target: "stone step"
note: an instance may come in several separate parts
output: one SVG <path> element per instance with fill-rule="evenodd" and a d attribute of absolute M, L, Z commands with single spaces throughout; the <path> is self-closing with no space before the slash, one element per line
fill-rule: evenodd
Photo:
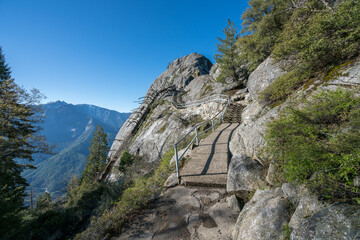
<path fill-rule="evenodd" d="M 241 117 L 242 111 L 244 107 L 241 105 L 235 104 L 231 104 L 228 108 L 225 114 L 224 115 L 224 122 L 235 123 L 240 123 L 241 121 Z"/>

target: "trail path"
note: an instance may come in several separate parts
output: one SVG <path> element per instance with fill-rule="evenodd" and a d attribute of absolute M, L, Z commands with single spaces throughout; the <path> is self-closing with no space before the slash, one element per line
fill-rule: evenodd
<path fill-rule="evenodd" d="M 146 209 L 133 218 L 129 223 L 125 224 L 121 235 L 110 240 L 141 239 L 157 239 L 161 240 L 178 239 L 188 240 L 197 239 L 222 239 L 226 240 L 231 239 L 232 229 L 235 224 L 239 213 L 230 208 L 228 201 L 226 190 L 227 175 L 229 160 L 229 143 L 233 133 L 240 124 L 242 107 L 238 105 L 230 105 L 224 116 L 224 122 L 212 133 L 200 142 L 198 146 L 191 151 L 189 158 L 180 172 L 182 183 L 185 185 L 180 185 L 167 189 Z"/>

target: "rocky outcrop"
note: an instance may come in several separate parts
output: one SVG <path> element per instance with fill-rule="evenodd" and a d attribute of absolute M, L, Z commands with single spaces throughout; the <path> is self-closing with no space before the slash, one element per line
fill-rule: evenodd
<path fill-rule="evenodd" d="M 234 239 L 282 239 L 285 232 L 281 230 L 283 225 L 292 240 L 323 239 L 360 239 L 360 220 L 357 216 L 360 210 L 358 206 L 343 203 L 331 204 L 326 204 L 320 201 L 303 186 L 298 186 L 288 183 L 283 185 L 281 189 L 257 191 L 251 201 L 246 204 L 240 214 L 233 233 Z M 229 168 L 228 185 L 227 191 L 237 189 L 245 189 L 249 183 L 243 184 L 248 180 L 256 183 L 258 179 L 253 179 L 258 175 L 257 170 L 253 173 L 244 171 L 245 167 L 234 167 L 243 165 L 239 159 L 247 159 L 256 158 L 262 164 L 268 167 L 266 178 L 267 182 L 273 185 L 277 177 L 276 169 L 274 165 L 261 158 L 264 154 L 260 154 L 266 143 L 264 137 L 267 124 L 278 116 L 279 112 L 288 102 L 283 103 L 276 107 L 272 108 L 262 106 L 258 101 L 258 94 L 283 73 L 280 67 L 272 62 L 271 58 L 267 58 L 249 77 L 248 86 L 249 93 L 245 98 L 246 106 L 242 114 L 242 122 L 235 133 L 230 143 L 230 149 L 233 155 Z M 323 79 L 320 79 L 295 92 L 291 99 L 310 96 L 319 89 L 352 88 L 360 86 L 360 63 L 353 63 L 333 71 Z M 288 211 L 290 206 L 294 213 Z"/>
<path fill-rule="evenodd" d="M 224 80 L 223 81 L 227 86 L 227 88 L 225 89 L 229 90 L 246 85 L 248 78 L 248 73 L 247 69 L 243 66 L 238 66 L 237 69 L 237 73 L 238 79 L 234 79 L 234 77 L 228 77 Z M 220 79 L 218 79 L 221 73 L 221 69 L 218 63 L 217 63 L 212 66 L 212 67 L 209 74 L 212 77 L 216 80 L 218 81 Z"/>
<path fill-rule="evenodd" d="M 280 188 L 272 190 L 257 190 L 251 200 L 247 203 L 246 203 L 237 220 L 233 233 L 233 240 L 254 240 L 277 239 L 282 239 L 282 227 L 287 224 L 289 220 L 289 204 L 285 197 L 284 193 Z"/>
<path fill-rule="evenodd" d="M 245 155 L 234 155 L 231 160 L 229 167 L 227 181 L 227 192 L 249 191 L 263 188 L 267 187 L 264 178 L 264 167 L 258 162 Z"/>
<path fill-rule="evenodd" d="M 353 240 L 360 239 L 360 209 L 358 205 L 352 205 L 344 203 L 339 203 L 335 204 L 332 204 L 325 207 L 313 214 L 305 216 L 298 220 L 298 225 L 289 225 L 292 229 L 291 240 L 310 240 L 317 239 L 338 240 L 336 239 Z M 294 215 L 291 220 L 291 222 L 293 221 Z M 297 218 L 299 217 L 294 214 Z"/>
<path fill-rule="evenodd" d="M 244 154 L 250 157 L 254 158 L 258 158 L 261 150 L 265 143 L 264 136 L 267 123 L 276 117 L 279 111 L 280 107 L 278 107 L 271 109 L 263 108 L 258 102 L 254 102 L 249 105 L 243 110 L 242 117 L 243 121 L 236 131 L 230 143 L 230 149 L 232 154 L 237 155 Z"/>
<path fill-rule="evenodd" d="M 123 151 L 127 149 L 132 154 L 142 156 L 146 162 L 154 162 L 160 160 L 165 151 L 172 147 L 179 137 L 184 135 L 197 123 L 210 118 L 217 113 L 224 107 L 224 103 L 214 102 L 184 109 L 176 109 L 171 103 L 171 98 L 173 94 L 177 94 L 177 98 L 184 102 L 193 101 L 215 93 L 221 93 L 229 89 L 227 84 L 217 82 L 214 78 L 208 75 L 212 66 L 211 62 L 202 55 L 194 53 L 176 60 L 168 66 L 167 70 L 158 77 L 152 84 L 143 100 L 142 104 L 132 113 L 128 120 L 119 131 L 111 147 L 109 154 L 111 160 L 105 172 L 103 173 L 102 178 L 106 178 L 112 181 L 116 181 L 119 176 L 118 168 Z"/>
<path fill-rule="evenodd" d="M 358 218 L 360 211 L 359 205 L 354 205 L 343 203 L 327 204 L 318 200 L 316 196 L 312 195 L 304 186 L 296 186 L 291 183 L 287 183 L 282 186 L 283 191 L 289 200 L 296 207 L 295 211 L 292 215 L 289 225 L 291 232 L 291 240 L 330 239 L 360 239 L 360 219 Z"/>
<path fill-rule="evenodd" d="M 331 72 L 326 78 L 327 82 L 320 87 L 322 88 L 333 89 L 339 87 L 351 88 L 358 87 L 360 86 L 360 62 L 354 63 L 349 63 L 342 68 L 336 69 Z M 343 68 L 348 68 L 344 70 Z"/>
<path fill-rule="evenodd" d="M 272 58 L 270 57 L 261 63 L 255 71 L 250 74 L 247 85 L 248 95 L 245 97 L 248 105 L 244 109 L 242 113 L 242 122 L 235 134 L 230 143 L 230 149 L 233 154 L 244 154 L 253 158 L 259 158 L 258 154 L 265 143 L 264 137 L 266 125 L 267 123 L 276 117 L 279 111 L 280 107 L 270 108 L 264 106 L 256 100 L 259 93 L 263 90 L 279 76 L 284 73 L 277 64 L 274 64 Z"/>
<path fill-rule="evenodd" d="M 250 99 L 255 100 L 257 99 L 259 93 L 262 91 L 276 79 L 284 73 L 279 64 L 273 62 L 273 57 L 269 57 L 263 62 L 250 74 L 247 85 L 250 97 Z"/>

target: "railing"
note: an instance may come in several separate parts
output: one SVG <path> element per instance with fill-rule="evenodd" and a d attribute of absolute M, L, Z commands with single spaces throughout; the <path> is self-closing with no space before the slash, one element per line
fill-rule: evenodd
<path fill-rule="evenodd" d="M 213 133 L 215 130 L 215 126 L 222 121 L 223 121 L 224 115 L 226 111 L 230 104 L 230 99 L 229 97 L 225 95 L 220 95 L 221 97 L 225 96 L 226 98 L 227 99 L 222 98 L 222 101 L 227 100 L 227 103 L 223 110 L 218 113 L 213 117 L 210 120 L 204 121 L 195 125 L 190 131 L 177 142 L 174 145 L 175 155 L 175 159 L 177 176 L 179 184 L 180 184 L 181 178 L 179 171 L 179 162 L 193 143 L 195 142 L 196 145 L 199 145 L 199 137 L 207 132 L 211 129 Z M 178 155 L 178 151 L 177 146 L 189 136 L 192 132 L 196 132 L 194 137 L 186 147 L 179 157 Z M 211 122 L 211 126 L 199 133 L 198 128 L 204 124 L 208 123 Z M 209 99 L 206 101 L 203 99 L 195 102 L 200 102 L 204 103 L 218 100 L 219 96 L 217 96 L 216 100 L 212 100 L 211 96 L 204 99 Z M 189 105 L 187 104 L 182 104 L 185 105 Z M 194 103 L 190 103 L 191 105 Z M 197 103 L 195 104 L 199 104 L 201 103 Z"/>
<path fill-rule="evenodd" d="M 212 95 L 208 97 L 203 98 L 198 100 L 186 103 L 177 103 L 175 100 L 175 93 L 173 93 L 171 102 L 176 108 L 180 109 L 189 107 L 193 107 L 199 105 L 210 102 L 220 102 L 224 101 L 228 99 L 228 97 L 227 95 L 219 94 Z"/>

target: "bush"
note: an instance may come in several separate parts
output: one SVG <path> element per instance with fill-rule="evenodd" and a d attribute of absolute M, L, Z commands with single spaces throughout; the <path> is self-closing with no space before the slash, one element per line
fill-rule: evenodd
<path fill-rule="evenodd" d="M 276 0 L 249 0 L 249 7 L 242 16 L 243 24 L 242 35 L 237 42 L 240 54 L 240 60 L 251 72 L 271 54 L 276 62 L 287 63 L 282 66 L 288 73 L 278 78 L 260 95 L 260 99 L 266 104 L 275 104 L 284 100 L 293 92 L 311 78 L 318 77 L 330 71 L 335 67 L 344 63 L 359 55 L 360 51 L 360 2 L 356 0 L 349 0 L 337 1 L 336 6 L 331 9 L 323 1 L 315 0 L 296 1 Z"/>
<path fill-rule="evenodd" d="M 319 76 L 359 55 L 360 51 L 360 2 L 352 0 L 345 0 L 332 11 L 325 8 L 323 4 L 318 1 L 312 1 L 308 0 L 305 4 L 306 7 L 301 7 L 294 11 L 289 21 L 284 25 L 284 29 L 281 33 L 273 49 L 272 53 L 276 61 L 282 61 L 286 60 L 287 64 L 285 68 L 289 73 L 282 76 L 275 80 L 261 95 L 261 99 L 266 103 L 273 103 L 281 101 L 285 99 L 308 79 Z"/>
<path fill-rule="evenodd" d="M 122 156 L 120 160 L 119 169 L 120 172 L 124 172 L 125 171 L 127 166 L 129 166 L 133 164 L 134 158 L 128 151 L 125 151 Z"/>
<path fill-rule="evenodd" d="M 100 239 L 108 233 L 120 233 L 123 225 L 135 213 L 146 206 L 150 202 L 154 200 L 160 193 L 167 178 L 170 174 L 174 167 L 169 164 L 174 153 L 173 149 L 165 153 L 160 163 L 154 172 L 149 176 L 135 178 L 132 186 L 126 189 L 121 197 L 117 202 L 116 206 L 110 210 L 104 212 L 99 218 L 94 218 L 89 227 L 83 232 L 77 235 L 75 239 Z"/>
<path fill-rule="evenodd" d="M 268 144 L 266 151 L 271 157 L 272 161 L 278 167 L 280 175 L 280 183 L 289 182 L 304 183 L 312 190 L 318 194 L 322 199 L 354 199 L 360 196 L 360 189 L 354 185 L 353 181 L 355 177 L 360 175 L 360 151 L 358 147 L 360 143 L 360 98 L 355 96 L 353 92 L 339 89 L 335 91 L 323 91 L 306 100 L 302 104 L 298 103 L 302 108 L 289 106 L 280 114 L 279 118 L 268 124 L 268 128 L 265 137 Z"/>

